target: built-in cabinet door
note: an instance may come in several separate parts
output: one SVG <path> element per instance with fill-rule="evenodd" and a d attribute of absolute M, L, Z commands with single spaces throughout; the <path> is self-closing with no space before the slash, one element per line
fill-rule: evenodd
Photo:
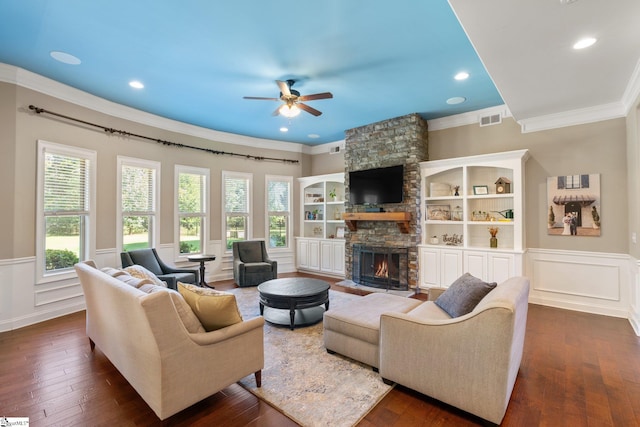
<path fill-rule="evenodd" d="M 337 240 L 332 242 L 332 272 L 339 274 L 345 274 L 345 242 L 342 240 Z"/>
<path fill-rule="evenodd" d="M 472 275 L 485 281 L 489 280 L 489 276 L 487 266 L 487 252 L 464 251 L 464 271 L 469 273 Z"/>
<path fill-rule="evenodd" d="M 440 287 L 440 282 L 439 278 L 440 274 L 440 249 L 422 248 L 420 250 L 420 266 L 419 266 L 421 286 L 425 288 L 436 287 Z"/>
<path fill-rule="evenodd" d="M 309 263 L 308 268 L 314 270 L 320 270 L 320 244 L 318 240 L 309 240 Z"/>
<path fill-rule="evenodd" d="M 441 271 L 440 276 L 440 282 L 439 286 L 444 287 L 448 287 L 463 274 L 463 258 L 461 250 L 442 250 L 440 264 Z"/>
<path fill-rule="evenodd" d="M 515 271 L 515 257 L 513 254 L 505 253 L 495 253 L 493 254 L 488 254 L 488 258 L 489 280 L 499 284 L 511 277 L 521 274 Z"/>
<path fill-rule="evenodd" d="M 309 268 L 309 240 L 299 239 L 297 241 L 297 266 L 301 268 Z"/>
<path fill-rule="evenodd" d="M 332 255 L 333 249 L 331 241 L 320 241 L 320 270 L 326 272 L 332 272 Z"/>

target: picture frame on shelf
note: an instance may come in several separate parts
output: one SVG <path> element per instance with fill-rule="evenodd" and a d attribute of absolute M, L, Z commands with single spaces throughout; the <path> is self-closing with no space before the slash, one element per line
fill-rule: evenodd
<path fill-rule="evenodd" d="M 473 188 L 473 194 L 476 195 L 485 195 L 489 194 L 488 187 L 487 185 L 474 185 Z"/>
<path fill-rule="evenodd" d="M 336 228 L 336 238 L 344 238 L 345 236 L 345 228 L 341 226 L 337 227 Z"/>
<path fill-rule="evenodd" d="M 432 220 L 436 220 L 447 221 L 451 220 L 450 205 L 442 205 L 427 205 L 427 219 Z"/>

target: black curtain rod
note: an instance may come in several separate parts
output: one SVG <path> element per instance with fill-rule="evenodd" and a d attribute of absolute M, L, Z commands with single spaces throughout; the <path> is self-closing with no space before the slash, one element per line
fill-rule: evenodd
<path fill-rule="evenodd" d="M 107 127 L 72 117 L 53 112 L 30 104 L 28 108 L 38 114 L 44 113 L 80 123 L 101 129 L 110 134 L 117 134 L 129 137 L 134 137 L 155 142 L 160 144 L 182 148 L 188 148 L 218 155 L 226 155 L 246 158 L 246 159 L 262 161 L 278 161 L 286 163 L 295 164 L 299 163 L 299 161 L 290 159 L 259 156 L 229 152 L 198 147 L 150 137 L 116 129 Z"/>

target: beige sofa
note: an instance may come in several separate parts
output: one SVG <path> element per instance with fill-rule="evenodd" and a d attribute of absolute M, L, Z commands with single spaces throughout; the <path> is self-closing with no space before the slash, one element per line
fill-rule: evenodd
<path fill-rule="evenodd" d="M 334 351 L 379 368 L 380 375 L 387 382 L 395 382 L 497 424 L 502 421 L 508 405 L 522 357 L 528 308 L 529 280 L 525 277 L 513 277 L 500 284 L 485 296 L 470 313 L 453 318 L 430 300 L 411 307 L 405 298 L 386 294 L 371 294 L 349 306 L 325 313 L 325 345 L 328 351 Z M 372 345 L 377 352 L 377 364 L 371 352 Z M 362 349 L 370 350 L 361 357 Z"/>
<path fill-rule="evenodd" d="M 256 317 L 215 331 L 205 332 L 194 313 L 185 305 L 181 295 L 168 289 L 146 293 L 85 263 L 79 263 L 75 268 L 83 288 L 86 301 L 86 328 L 92 349 L 97 346 L 135 389 L 161 420 L 165 419 L 254 372 L 259 387 L 261 370 L 264 366 L 263 317 Z"/>

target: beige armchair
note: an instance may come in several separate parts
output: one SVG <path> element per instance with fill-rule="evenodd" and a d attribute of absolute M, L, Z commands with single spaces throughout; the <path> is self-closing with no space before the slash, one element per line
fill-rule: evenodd
<path fill-rule="evenodd" d="M 386 382 L 395 382 L 497 424 L 502 421 L 510 399 L 522 357 L 528 307 L 529 279 L 522 277 L 514 277 L 500 284 L 482 299 L 472 312 L 456 318 L 452 318 L 432 302 L 428 301 L 408 313 L 390 312 L 382 314 L 380 321 L 380 374 Z"/>

